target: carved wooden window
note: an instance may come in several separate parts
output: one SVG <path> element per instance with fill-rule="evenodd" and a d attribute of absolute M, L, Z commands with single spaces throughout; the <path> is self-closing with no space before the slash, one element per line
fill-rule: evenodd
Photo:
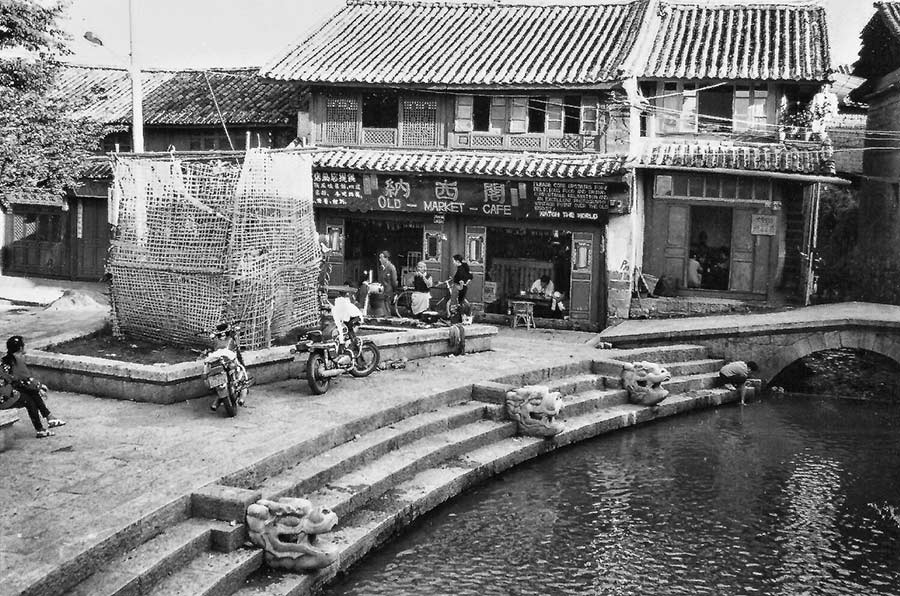
<path fill-rule="evenodd" d="M 401 144 L 405 146 L 421 146 L 432 147 L 438 145 L 437 130 L 437 100 L 433 99 L 405 98 L 402 102 L 402 114 L 403 112 L 401 135 L 402 133 Z"/>
<path fill-rule="evenodd" d="M 358 134 L 360 118 L 360 103 L 357 97 L 339 97 L 333 96 L 326 99 L 325 131 L 325 138 L 328 143 L 354 145 L 358 144 Z"/>
<path fill-rule="evenodd" d="M 590 271 L 592 264 L 592 245 L 590 241 L 579 241 L 577 240 L 573 242 L 574 246 L 572 257 L 573 262 L 572 267 L 573 272 L 582 271 Z"/>
<path fill-rule="evenodd" d="M 455 106 L 455 117 L 454 132 L 471 132 L 473 129 L 473 120 L 474 102 L 475 98 L 472 96 L 457 96 Z"/>
<path fill-rule="evenodd" d="M 433 232 L 425 231 L 424 235 L 423 250 L 423 259 L 427 262 L 440 262 L 441 258 L 441 245 L 443 237 L 443 233 L 439 232 Z"/>

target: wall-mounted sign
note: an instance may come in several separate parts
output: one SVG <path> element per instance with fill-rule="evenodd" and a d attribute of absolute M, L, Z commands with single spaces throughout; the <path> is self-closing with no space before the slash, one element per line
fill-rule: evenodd
<path fill-rule="evenodd" d="M 776 229 L 777 217 L 774 215 L 761 215 L 755 214 L 751 216 L 751 234 L 755 235 L 776 236 Z"/>
<path fill-rule="evenodd" d="M 599 182 L 532 181 L 482 181 L 465 178 L 432 178 L 339 172 L 315 171 L 313 175 L 314 203 L 318 205 L 359 211 L 406 212 L 419 212 L 434 215 L 436 222 L 447 213 L 518 219 L 545 219 L 583 221 L 600 221 L 606 218 L 610 205 L 607 183 Z M 614 195 L 619 200 L 627 200 L 628 187 L 623 183 L 614 184 Z"/>

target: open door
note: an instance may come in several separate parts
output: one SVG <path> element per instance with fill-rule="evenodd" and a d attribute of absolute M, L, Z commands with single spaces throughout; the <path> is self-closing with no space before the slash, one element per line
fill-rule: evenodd
<path fill-rule="evenodd" d="M 569 300 L 569 318 L 574 321 L 589 322 L 591 317 L 592 307 L 592 272 L 594 268 L 594 232 L 572 232 L 572 247 L 571 278 Z"/>
<path fill-rule="evenodd" d="M 809 200 L 804 202 L 804 214 L 803 247 L 801 252 L 803 259 L 803 265 L 801 271 L 801 292 L 804 305 L 809 305 L 811 301 L 811 296 L 817 293 L 816 283 L 817 245 L 818 223 L 819 217 L 821 188 L 818 182 L 807 191 Z"/>
<path fill-rule="evenodd" d="M 465 226 L 465 257 L 468 263 L 473 278 L 470 282 L 466 297 L 472 306 L 473 312 L 484 312 L 483 298 L 485 271 L 486 239 L 486 226 Z"/>
<path fill-rule="evenodd" d="M 663 273 L 677 280 L 685 286 L 686 275 L 685 274 L 688 254 L 689 238 L 690 206 L 672 203 L 668 205 L 667 224 L 665 231 L 666 237 L 663 256 L 664 262 Z"/>
<path fill-rule="evenodd" d="M 346 276 L 344 259 L 345 255 L 345 222 L 343 218 L 325 218 L 324 229 L 325 243 L 330 249 L 326 257 L 326 261 L 331 267 L 329 285 L 343 285 L 347 282 Z M 360 280 L 353 280 L 352 281 L 357 282 Z"/>

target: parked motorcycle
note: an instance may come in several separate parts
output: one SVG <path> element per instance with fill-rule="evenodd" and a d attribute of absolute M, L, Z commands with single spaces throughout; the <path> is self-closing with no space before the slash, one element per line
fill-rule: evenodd
<path fill-rule="evenodd" d="M 203 377 L 207 386 L 217 394 L 217 398 L 211 403 L 210 407 L 214 412 L 223 404 L 226 413 L 230 418 L 237 414 L 237 406 L 243 405 L 253 381 L 247 373 L 238 339 L 239 326 L 227 323 L 220 323 L 208 337 L 213 340 L 214 348 L 204 359 L 204 370 Z"/>
<path fill-rule="evenodd" d="M 312 392 L 317 395 L 323 394 L 328 390 L 331 378 L 347 373 L 355 377 L 366 377 L 376 369 L 380 361 L 380 353 L 377 346 L 371 341 L 360 338 L 357 333 L 362 323 L 362 312 L 345 297 L 337 297 L 329 315 L 323 315 L 320 328 L 307 331 L 298 341 L 292 351 L 298 361 L 306 356 L 306 371 L 307 381 Z"/>

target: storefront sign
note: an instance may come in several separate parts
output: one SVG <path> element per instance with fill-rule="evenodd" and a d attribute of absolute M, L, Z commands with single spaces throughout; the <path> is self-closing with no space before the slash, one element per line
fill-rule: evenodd
<path fill-rule="evenodd" d="M 314 201 L 316 205 L 362 211 L 378 211 L 417 212 L 442 216 L 447 213 L 466 214 L 515 219 L 544 219 L 588 221 L 605 219 L 610 203 L 607 194 L 607 184 L 557 181 L 481 181 L 470 179 L 436 178 L 316 171 L 313 175 Z M 618 193 L 627 199 L 627 186 L 619 183 Z"/>
<path fill-rule="evenodd" d="M 755 214 L 751 216 L 751 234 L 755 235 L 776 236 L 776 216 L 772 215 L 759 215 Z"/>

